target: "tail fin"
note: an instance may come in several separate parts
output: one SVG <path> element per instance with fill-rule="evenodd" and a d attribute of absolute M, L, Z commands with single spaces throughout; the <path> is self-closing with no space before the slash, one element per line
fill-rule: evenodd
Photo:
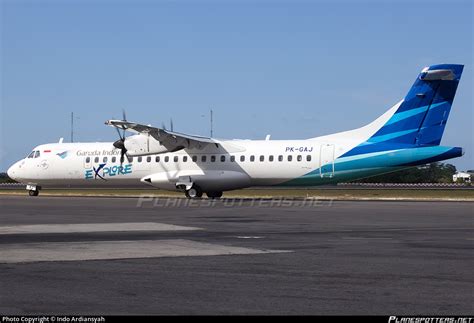
<path fill-rule="evenodd" d="M 397 110 L 385 124 L 367 140 L 367 144 L 377 143 L 410 145 L 421 146 L 432 146 L 439 145 L 441 140 L 450 110 L 463 69 L 463 65 L 447 64 L 433 65 L 423 69 L 405 98 L 401 103 Z"/>

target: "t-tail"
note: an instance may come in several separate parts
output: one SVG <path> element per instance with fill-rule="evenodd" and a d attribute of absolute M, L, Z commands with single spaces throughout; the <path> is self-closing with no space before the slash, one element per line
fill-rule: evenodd
<path fill-rule="evenodd" d="M 412 148 L 427 148 L 432 147 L 432 149 L 417 149 L 416 152 L 433 152 L 433 157 L 428 153 L 423 159 L 410 161 L 405 164 L 419 164 L 462 156 L 462 149 L 458 147 L 439 147 L 453 102 L 463 69 L 463 65 L 451 64 L 434 65 L 424 68 L 418 76 L 405 98 L 380 118 L 384 119 L 383 123 L 378 122 L 377 128 L 372 130 L 366 140 L 340 157 L 342 157 L 393 150 Z"/>

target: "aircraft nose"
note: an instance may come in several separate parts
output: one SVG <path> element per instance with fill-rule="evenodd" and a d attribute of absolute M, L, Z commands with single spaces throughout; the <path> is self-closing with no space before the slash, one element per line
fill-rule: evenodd
<path fill-rule="evenodd" d="M 16 167 L 16 163 L 13 165 L 7 170 L 7 174 L 9 178 L 14 179 L 15 179 Z"/>

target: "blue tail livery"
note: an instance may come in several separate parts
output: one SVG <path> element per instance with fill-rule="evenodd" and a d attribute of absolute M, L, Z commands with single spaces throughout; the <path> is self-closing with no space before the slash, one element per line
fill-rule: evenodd
<path fill-rule="evenodd" d="M 401 148 L 435 146 L 439 146 L 463 70 L 463 65 L 449 64 L 440 65 L 434 65 L 424 68 L 418 76 L 408 93 L 395 112 L 386 123 L 364 142 L 344 155 L 347 156 Z"/>

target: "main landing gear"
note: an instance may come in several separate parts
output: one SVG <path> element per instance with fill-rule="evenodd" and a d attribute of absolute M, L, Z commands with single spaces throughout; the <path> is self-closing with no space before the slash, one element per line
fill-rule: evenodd
<path fill-rule="evenodd" d="M 32 185 L 27 185 L 26 188 L 28 191 L 29 196 L 38 196 L 41 188 L 40 186 Z"/>
<path fill-rule="evenodd" d="M 194 199 L 201 198 L 203 195 L 203 191 L 201 187 L 196 184 L 192 181 L 191 177 L 187 176 L 183 177 L 180 177 L 178 182 L 176 184 L 176 188 L 181 191 L 184 191 L 186 197 L 190 199 Z M 221 191 L 207 191 L 206 194 L 208 198 L 213 199 L 222 197 L 223 192 Z"/>
<path fill-rule="evenodd" d="M 193 198 L 191 199 L 197 198 L 201 198 L 203 194 L 203 193 L 200 187 L 196 185 L 193 185 L 191 188 L 185 191 L 185 196 L 188 198 Z"/>
<path fill-rule="evenodd" d="M 203 196 L 203 192 L 201 188 L 197 185 L 195 184 L 190 188 L 185 190 L 185 196 L 190 199 L 195 199 L 200 198 Z M 207 197 L 211 199 L 214 199 L 222 197 L 223 193 L 222 191 L 210 191 L 206 192 Z"/>
<path fill-rule="evenodd" d="M 203 194 L 202 190 L 199 186 L 193 185 L 193 187 L 188 190 L 185 191 L 185 193 L 186 197 L 192 199 L 197 198 L 201 198 Z M 206 194 L 209 199 L 217 199 L 222 197 L 223 193 L 222 191 L 210 191 L 206 192 Z"/>
<path fill-rule="evenodd" d="M 223 193 L 222 191 L 209 191 L 211 192 L 206 192 L 206 195 L 209 197 L 207 198 L 213 199 L 217 199 L 222 197 Z"/>

